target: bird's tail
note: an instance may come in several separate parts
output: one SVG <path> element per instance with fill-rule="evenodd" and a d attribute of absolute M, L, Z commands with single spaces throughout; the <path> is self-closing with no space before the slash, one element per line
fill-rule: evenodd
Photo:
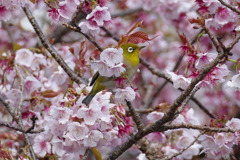
<path fill-rule="evenodd" d="M 93 98 L 94 96 L 94 95 L 90 92 L 83 100 L 82 103 L 86 104 L 87 107 Z"/>

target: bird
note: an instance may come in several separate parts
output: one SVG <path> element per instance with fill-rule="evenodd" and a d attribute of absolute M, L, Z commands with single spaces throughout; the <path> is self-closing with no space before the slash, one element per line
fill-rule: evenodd
<path fill-rule="evenodd" d="M 138 69 L 139 64 L 140 60 L 139 58 L 140 50 L 146 46 L 139 46 L 136 44 L 132 43 L 128 43 L 120 46 L 123 50 L 123 65 L 126 71 L 125 72 L 125 73 L 130 81 L 134 76 Z M 92 89 L 88 95 L 83 99 L 82 103 L 83 103 L 87 106 L 88 106 L 95 95 L 99 92 L 106 89 L 112 89 L 116 87 L 116 81 L 114 81 L 117 77 L 114 76 L 108 77 L 103 76 L 96 72 L 93 77 L 90 83 L 90 87 L 91 86 L 93 85 Z"/>

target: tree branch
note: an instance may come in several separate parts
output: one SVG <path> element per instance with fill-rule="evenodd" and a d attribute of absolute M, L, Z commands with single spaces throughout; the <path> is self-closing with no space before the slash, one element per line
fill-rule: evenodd
<path fill-rule="evenodd" d="M 140 117 L 133 107 L 131 103 L 132 102 L 126 101 L 128 107 L 131 115 L 132 116 L 135 123 L 138 129 L 138 131 L 142 130 L 144 128 L 144 124 L 142 122 Z"/>
<path fill-rule="evenodd" d="M 218 128 L 206 126 L 202 126 L 187 124 L 180 124 L 176 125 L 165 125 L 161 127 L 165 128 L 158 131 L 167 130 L 171 129 L 170 130 L 183 128 L 190 129 L 200 130 L 210 132 L 229 132 L 233 133 L 237 131 L 229 128 Z"/>
<path fill-rule="evenodd" d="M 33 17 L 31 12 L 27 6 L 22 7 L 22 8 L 27 16 L 29 21 L 32 25 L 36 33 L 41 41 L 43 45 L 48 51 L 56 61 L 63 69 L 68 75 L 71 79 L 72 80 L 78 84 L 85 83 L 83 84 L 87 84 L 87 80 L 84 79 L 80 77 L 75 73 L 74 72 L 65 62 L 61 57 L 62 56 L 59 56 L 57 52 L 50 43 L 46 37 L 43 33 L 38 24 L 35 18 Z"/>

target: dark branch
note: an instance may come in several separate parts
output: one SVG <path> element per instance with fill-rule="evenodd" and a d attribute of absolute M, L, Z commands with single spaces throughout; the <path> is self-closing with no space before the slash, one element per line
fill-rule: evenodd
<path fill-rule="evenodd" d="M 22 7 L 25 13 L 28 18 L 29 21 L 32 25 L 36 33 L 41 41 L 43 45 L 49 52 L 52 56 L 63 69 L 68 75 L 71 79 L 72 80 L 78 84 L 84 83 L 85 85 L 87 82 L 88 81 L 80 77 L 75 73 L 74 72 L 65 62 L 61 57 L 62 56 L 59 56 L 57 52 L 50 43 L 46 37 L 43 33 L 38 24 L 36 20 L 33 16 L 31 12 L 27 6 L 23 7 Z"/>

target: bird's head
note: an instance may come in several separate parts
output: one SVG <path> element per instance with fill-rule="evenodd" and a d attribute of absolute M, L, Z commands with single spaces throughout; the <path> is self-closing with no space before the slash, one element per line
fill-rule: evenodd
<path fill-rule="evenodd" d="M 129 55 L 135 56 L 133 55 L 138 56 L 139 54 L 141 49 L 145 47 L 146 46 L 139 46 L 135 44 L 131 43 L 126 43 L 128 44 L 124 44 L 120 47 L 123 49 L 123 55 L 128 55 L 131 56 Z"/>
<path fill-rule="evenodd" d="M 123 50 L 124 64 L 129 64 L 127 65 L 131 64 L 132 67 L 137 67 L 139 63 L 139 54 L 141 49 L 145 47 L 146 46 L 139 46 L 135 44 L 131 43 L 126 43 L 128 44 L 123 44 L 121 47 Z"/>

